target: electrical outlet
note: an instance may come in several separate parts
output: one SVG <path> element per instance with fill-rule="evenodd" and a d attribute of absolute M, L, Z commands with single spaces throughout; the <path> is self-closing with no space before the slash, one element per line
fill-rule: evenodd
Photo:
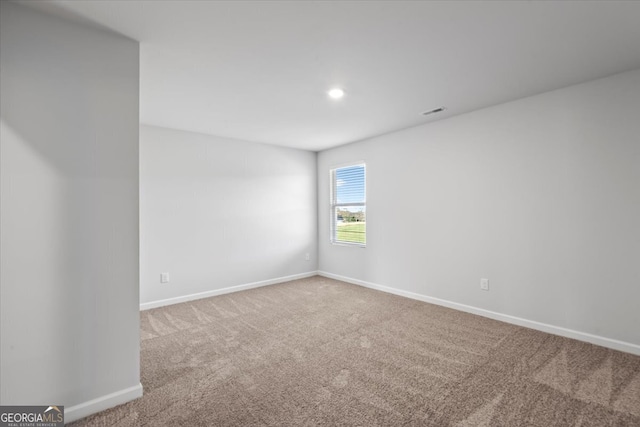
<path fill-rule="evenodd" d="M 169 273 L 161 273 L 160 278 L 160 282 L 163 283 L 168 283 L 170 280 Z"/>
<path fill-rule="evenodd" d="M 489 279 L 485 278 L 481 278 L 480 281 L 480 289 L 487 291 L 489 291 Z"/>
<path fill-rule="evenodd" d="M 308 253 L 306 253 L 305 258 L 306 261 L 310 261 L 310 254 Z"/>

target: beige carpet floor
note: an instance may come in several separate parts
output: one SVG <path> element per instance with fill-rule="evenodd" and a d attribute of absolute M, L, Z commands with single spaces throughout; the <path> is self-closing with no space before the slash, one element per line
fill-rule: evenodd
<path fill-rule="evenodd" d="M 315 425 L 374 426 L 640 426 L 640 357 L 372 290 L 321 277 L 312 278 L 141 312 L 141 363 L 144 397 L 75 423 L 79 426 L 310 426 Z"/>

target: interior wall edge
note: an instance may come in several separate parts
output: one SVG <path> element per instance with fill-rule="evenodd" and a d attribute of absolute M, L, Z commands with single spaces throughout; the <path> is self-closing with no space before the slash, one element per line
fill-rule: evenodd
<path fill-rule="evenodd" d="M 143 386 L 140 382 L 137 385 L 114 392 L 85 402 L 64 408 L 65 423 L 73 422 L 91 415 L 128 402 L 136 399 L 142 397 L 143 393 Z"/>

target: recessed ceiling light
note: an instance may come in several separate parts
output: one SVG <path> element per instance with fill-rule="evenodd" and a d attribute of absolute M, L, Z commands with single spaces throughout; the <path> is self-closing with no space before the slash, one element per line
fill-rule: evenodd
<path fill-rule="evenodd" d="M 339 88 L 334 88 L 328 91 L 328 93 L 329 97 L 333 99 L 339 99 L 343 97 L 345 93 L 343 89 Z"/>

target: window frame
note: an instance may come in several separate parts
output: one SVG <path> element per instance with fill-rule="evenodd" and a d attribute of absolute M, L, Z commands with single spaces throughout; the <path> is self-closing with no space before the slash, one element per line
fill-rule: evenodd
<path fill-rule="evenodd" d="M 367 167 L 365 161 L 356 161 L 354 162 L 346 163 L 332 166 L 329 170 L 329 215 L 330 223 L 329 227 L 330 235 L 330 241 L 332 245 L 357 247 L 366 248 L 367 243 L 366 220 L 365 221 L 365 243 L 356 242 L 352 242 L 337 240 L 337 234 L 336 215 L 335 210 L 340 207 L 349 206 L 361 206 L 365 208 L 365 219 L 366 217 L 367 181 Z M 336 170 L 362 165 L 364 172 L 364 180 L 363 184 L 364 188 L 364 197 L 362 202 L 352 203 L 334 203 L 334 193 L 336 174 Z"/>

